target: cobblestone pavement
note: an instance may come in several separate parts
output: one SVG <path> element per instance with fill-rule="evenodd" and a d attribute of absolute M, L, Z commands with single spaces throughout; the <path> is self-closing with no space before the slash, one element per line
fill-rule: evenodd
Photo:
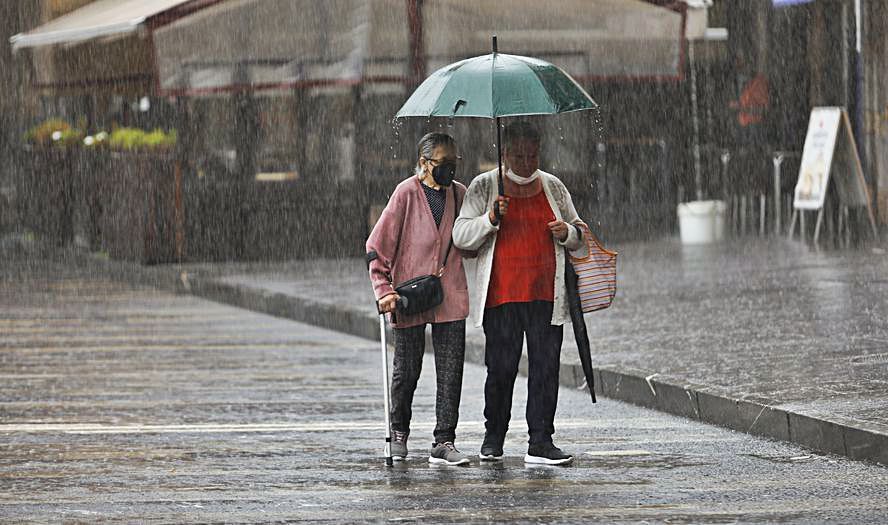
<path fill-rule="evenodd" d="M 593 406 L 585 393 L 561 388 L 556 441 L 577 456 L 576 465 L 565 468 L 527 468 L 522 461 L 526 431 L 522 414 L 526 396 L 524 381 L 519 379 L 504 465 L 433 469 L 423 456 L 433 428 L 433 361 L 428 355 L 416 400 L 411 460 L 390 470 L 381 463 L 381 399 L 377 343 L 184 295 L 112 281 L 60 263 L 32 261 L 26 265 L 3 265 L 0 275 L 0 520 L 10 523 L 81 522 L 267 522 L 271 521 L 388 522 L 654 522 L 707 523 L 816 522 L 883 523 L 888 515 L 888 469 L 720 428 L 605 399 Z M 471 454 L 480 447 L 483 369 L 470 363 L 466 369 L 458 446 Z"/>

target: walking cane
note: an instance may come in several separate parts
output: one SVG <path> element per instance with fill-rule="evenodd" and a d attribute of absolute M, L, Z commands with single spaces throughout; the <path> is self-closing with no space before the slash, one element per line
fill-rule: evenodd
<path fill-rule="evenodd" d="M 393 462 L 391 451 L 391 436 L 390 413 L 390 395 L 386 341 L 385 313 L 379 311 L 381 351 L 382 359 L 383 385 L 384 401 L 385 423 L 385 443 L 384 447 L 385 465 L 391 467 Z"/>
<path fill-rule="evenodd" d="M 379 315 L 380 339 L 381 344 L 383 389 L 384 401 L 385 439 L 384 451 L 385 463 L 389 467 L 393 466 L 393 461 L 391 451 L 390 394 L 386 340 L 385 313 L 381 311 L 378 301 L 377 304 L 377 310 Z M 375 250 L 366 254 L 366 263 L 369 271 L 370 263 L 379 257 Z"/>

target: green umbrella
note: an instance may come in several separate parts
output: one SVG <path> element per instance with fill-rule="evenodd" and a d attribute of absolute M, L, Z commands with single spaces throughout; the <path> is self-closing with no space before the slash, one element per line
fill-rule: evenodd
<path fill-rule="evenodd" d="M 407 117 L 474 117 L 491 118 L 515 116 L 556 114 L 596 108 L 596 104 L 586 92 L 565 72 L 553 64 L 534 58 L 494 52 L 490 54 L 460 61 L 441 68 L 428 77 L 415 91 L 397 113 L 396 118 Z"/>
<path fill-rule="evenodd" d="M 499 169 L 499 191 L 503 195 L 501 156 L 500 117 L 556 114 L 597 108 L 597 105 L 579 84 L 566 73 L 555 65 L 535 58 L 497 53 L 497 37 L 493 36 L 493 53 L 456 62 L 437 70 L 420 85 L 396 114 L 396 118 L 409 117 L 476 117 L 496 119 L 498 156 L 500 160 Z"/>

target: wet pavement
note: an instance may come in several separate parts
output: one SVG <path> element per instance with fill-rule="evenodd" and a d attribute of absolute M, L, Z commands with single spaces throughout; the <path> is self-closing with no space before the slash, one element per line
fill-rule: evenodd
<path fill-rule="evenodd" d="M 524 380 L 517 382 L 513 421 L 502 465 L 434 468 L 423 455 L 433 427 L 433 360 L 427 355 L 416 400 L 410 461 L 388 470 L 381 462 L 381 396 L 376 342 L 199 299 L 96 276 L 93 269 L 73 268 L 67 262 L 12 264 L 6 259 L 0 271 L 0 500 L 0 520 L 11 523 L 78 522 L 258 522 L 287 521 L 456 523 L 461 522 L 535 522 L 804 523 L 813 522 L 882 523 L 888 515 L 888 468 L 716 427 L 607 399 L 593 406 L 585 393 L 562 387 L 556 426 L 556 442 L 578 456 L 575 465 L 567 467 L 525 467 Z M 457 446 L 472 454 L 480 447 L 483 368 L 467 364 Z"/>
<path fill-rule="evenodd" d="M 714 246 L 683 246 L 675 239 L 615 246 L 620 252 L 617 299 L 611 309 L 586 315 L 593 342 L 594 361 L 599 372 L 597 387 L 607 396 L 744 431 L 799 443 L 819 450 L 888 463 L 888 287 L 888 254 L 879 245 L 853 250 L 815 250 L 803 244 L 779 239 L 745 238 Z M 144 282 L 161 283 L 208 298 L 358 335 L 374 337 L 378 326 L 365 267 L 359 258 L 256 264 L 204 264 L 122 271 L 126 276 L 139 272 Z M 573 387 L 583 382 L 570 329 L 566 327 L 562 382 Z M 467 335 L 469 360 L 483 363 L 483 332 L 470 326 Z"/>

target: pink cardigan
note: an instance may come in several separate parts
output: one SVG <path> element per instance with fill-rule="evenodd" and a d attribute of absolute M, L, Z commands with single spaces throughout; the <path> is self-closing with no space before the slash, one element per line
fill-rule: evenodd
<path fill-rule="evenodd" d="M 436 227 L 435 221 L 420 181 L 416 176 L 412 176 L 398 184 L 366 243 L 367 252 L 376 251 L 378 258 L 370 263 L 369 272 L 375 295 L 377 300 L 394 291 L 394 286 L 415 277 L 438 272 L 450 241 L 455 217 L 454 212 L 453 189 L 447 188 L 445 208 L 440 227 Z M 444 300 L 441 305 L 429 311 L 409 316 L 396 313 L 393 325 L 399 329 L 426 323 L 439 323 L 465 319 L 468 315 L 469 305 L 467 283 L 460 250 L 452 245 L 441 281 L 444 293 Z M 459 203 L 463 201 L 466 190 L 464 185 L 454 181 Z"/>

